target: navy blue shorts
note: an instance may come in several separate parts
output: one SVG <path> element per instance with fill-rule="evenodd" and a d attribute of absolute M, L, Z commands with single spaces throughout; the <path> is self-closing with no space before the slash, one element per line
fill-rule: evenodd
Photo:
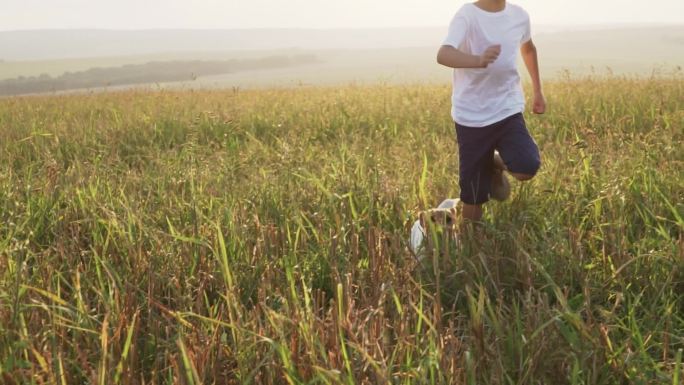
<path fill-rule="evenodd" d="M 522 113 L 517 113 L 490 125 L 482 127 L 473 127 L 463 126 L 456 123 L 455 127 L 457 136 L 459 156 L 459 173 L 460 199 L 467 204 L 481 204 L 487 202 L 489 198 L 493 168 L 493 160 L 494 150 L 498 151 L 509 172 L 532 175 L 536 174 L 540 166 L 540 157 L 538 147 L 526 128 Z"/>

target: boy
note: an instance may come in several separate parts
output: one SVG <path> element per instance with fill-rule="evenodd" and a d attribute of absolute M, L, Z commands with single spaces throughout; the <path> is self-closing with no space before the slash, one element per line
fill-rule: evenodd
<path fill-rule="evenodd" d="M 480 0 L 462 6 L 450 23 L 448 34 L 437 55 L 437 63 L 456 69 L 453 76 L 452 117 L 455 123 L 459 154 L 459 173 L 460 197 L 463 204 L 462 216 L 464 220 L 477 221 L 482 218 L 482 205 L 491 198 L 505 201 L 510 191 L 504 170 L 522 182 L 532 179 L 540 167 L 540 160 L 538 147 L 527 130 L 522 114 L 524 110 L 524 97 L 516 64 L 518 48 L 531 78 L 534 92 L 533 103 L 533 112 L 540 115 L 545 112 L 546 104 L 541 87 L 536 48 L 531 39 L 529 15 L 520 7 L 509 3 L 504 0 Z"/>

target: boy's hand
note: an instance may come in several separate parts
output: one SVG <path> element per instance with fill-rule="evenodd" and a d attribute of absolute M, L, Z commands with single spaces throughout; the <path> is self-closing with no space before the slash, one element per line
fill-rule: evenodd
<path fill-rule="evenodd" d="M 497 59 L 501 52 L 501 45 L 492 45 L 486 49 L 484 53 L 480 57 L 480 67 L 485 68 L 492 63 Z"/>
<path fill-rule="evenodd" d="M 533 106 L 532 110 L 534 114 L 544 114 L 546 109 L 546 103 L 545 98 L 542 92 L 541 91 L 539 92 L 535 92 L 533 100 Z"/>

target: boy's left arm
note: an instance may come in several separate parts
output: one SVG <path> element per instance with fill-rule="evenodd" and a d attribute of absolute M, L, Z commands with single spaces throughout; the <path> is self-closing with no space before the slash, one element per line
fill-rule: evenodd
<path fill-rule="evenodd" d="M 538 114 L 543 114 L 546 109 L 546 103 L 544 95 L 543 95 L 539 70 L 537 51 L 536 47 L 531 39 L 521 45 L 521 54 L 526 67 L 530 75 L 532 83 L 534 95 L 533 98 L 533 113 Z"/>

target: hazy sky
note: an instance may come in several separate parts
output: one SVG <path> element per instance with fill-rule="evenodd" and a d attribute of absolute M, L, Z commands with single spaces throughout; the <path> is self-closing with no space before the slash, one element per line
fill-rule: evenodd
<path fill-rule="evenodd" d="M 457 8 L 467 1 L 457 0 L 234 0 L 1 0 L 0 19 L 0 30 L 56 28 L 146 29 L 157 28 L 185 28 L 202 29 L 225 28 L 262 28 L 279 27 L 302 28 L 433 26 L 441 26 L 447 23 Z M 684 24 L 684 0 L 519 0 L 514 2 L 529 10 L 534 24 L 555 25 L 637 23 L 673 23 Z"/>

